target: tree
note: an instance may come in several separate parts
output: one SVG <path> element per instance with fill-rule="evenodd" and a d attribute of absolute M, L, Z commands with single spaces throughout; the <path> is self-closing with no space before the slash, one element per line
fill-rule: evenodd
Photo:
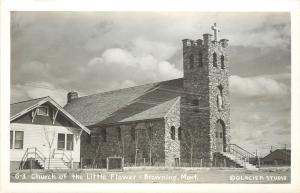
<path fill-rule="evenodd" d="M 52 151 L 52 148 L 55 136 L 55 131 L 51 131 L 52 135 L 51 134 L 52 138 L 50 140 L 49 133 L 46 127 L 42 128 L 44 129 L 44 132 L 47 143 L 49 150 L 48 165 L 48 169 L 50 168 L 50 164 Z M 43 166 L 46 167 L 46 166 L 47 165 Z"/>
<path fill-rule="evenodd" d="M 152 163 L 152 148 L 153 132 L 153 125 L 151 122 L 149 126 L 148 126 L 146 131 L 149 143 L 149 164 L 151 167 Z"/>
<path fill-rule="evenodd" d="M 193 165 L 193 153 L 195 142 L 195 133 L 193 132 L 189 129 L 185 129 L 183 130 L 184 132 L 184 136 L 181 142 L 182 143 L 189 153 L 190 163 L 190 167 L 194 166 Z"/>

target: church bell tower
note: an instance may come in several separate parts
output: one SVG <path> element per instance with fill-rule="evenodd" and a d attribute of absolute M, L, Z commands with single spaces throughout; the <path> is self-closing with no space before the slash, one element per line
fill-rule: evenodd
<path fill-rule="evenodd" d="M 218 30 L 216 23 L 211 27 L 215 35 L 207 34 L 203 34 L 203 39 L 194 40 L 184 39 L 183 44 L 184 94 L 181 99 L 180 109 L 181 117 L 181 127 L 184 134 L 184 138 L 181 142 L 181 163 L 185 162 L 192 165 L 198 163 L 208 166 L 212 165 L 214 153 L 220 151 L 226 151 L 226 146 L 230 140 L 230 115 L 229 92 L 229 68 L 227 52 L 228 44 L 228 39 L 222 39 L 218 40 Z"/>

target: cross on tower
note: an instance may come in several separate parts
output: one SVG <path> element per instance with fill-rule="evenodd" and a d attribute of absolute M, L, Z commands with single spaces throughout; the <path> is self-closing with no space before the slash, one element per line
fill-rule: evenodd
<path fill-rule="evenodd" d="M 218 39 L 218 32 L 219 32 L 221 31 L 217 28 L 217 24 L 215 22 L 214 24 L 211 28 L 214 32 L 214 40 L 217 41 Z"/>

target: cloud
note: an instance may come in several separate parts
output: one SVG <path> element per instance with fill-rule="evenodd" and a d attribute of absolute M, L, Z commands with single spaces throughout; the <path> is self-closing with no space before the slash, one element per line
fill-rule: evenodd
<path fill-rule="evenodd" d="M 152 55 L 142 52 L 135 52 L 138 46 L 131 50 L 127 50 L 119 48 L 111 48 L 106 50 L 99 56 L 91 59 L 86 65 L 81 67 L 80 70 L 84 77 L 89 83 L 89 87 L 95 87 L 98 89 L 107 90 L 123 88 L 125 86 L 132 86 L 140 84 L 172 79 L 182 77 L 182 72 L 174 67 L 176 66 L 164 60 L 160 60 Z M 86 74 L 91 75 L 87 77 Z"/>
<path fill-rule="evenodd" d="M 286 96 L 289 94 L 290 90 L 288 86 L 273 79 L 261 76 L 253 77 L 241 77 L 236 75 L 232 75 L 231 77 L 230 75 L 230 90 L 233 96 L 234 95 L 253 97 L 259 97 L 270 96 L 275 98 L 279 97 Z"/>
<path fill-rule="evenodd" d="M 31 82 L 33 83 L 18 84 L 11 87 L 11 98 L 12 102 L 17 102 L 22 101 L 27 99 L 45 97 L 45 96 L 49 96 L 52 98 L 61 105 L 63 106 L 66 102 L 67 98 L 67 92 L 66 90 L 57 88 L 51 84 L 47 82 Z"/>

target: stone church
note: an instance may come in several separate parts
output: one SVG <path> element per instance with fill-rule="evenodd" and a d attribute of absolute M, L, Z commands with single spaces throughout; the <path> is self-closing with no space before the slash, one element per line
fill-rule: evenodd
<path fill-rule="evenodd" d="M 68 92 L 68 102 L 64 108 L 68 112 L 91 131 L 91 136 L 83 132 L 81 142 L 81 157 L 83 165 L 90 164 L 105 168 L 107 157 L 118 157 L 123 158 L 125 166 L 138 166 L 142 165 L 151 166 L 211 166 L 216 164 L 216 153 L 225 152 L 230 140 L 230 111 L 228 78 L 229 74 L 229 65 L 227 53 L 228 39 L 218 39 L 218 30 L 213 25 L 214 36 L 208 33 L 204 34 L 202 39 L 193 40 L 189 39 L 182 40 L 183 46 L 183 68 L 184 74 L 183 78 L 153 83 L 122 89 L 79 97 L 77 92 Z"/>

